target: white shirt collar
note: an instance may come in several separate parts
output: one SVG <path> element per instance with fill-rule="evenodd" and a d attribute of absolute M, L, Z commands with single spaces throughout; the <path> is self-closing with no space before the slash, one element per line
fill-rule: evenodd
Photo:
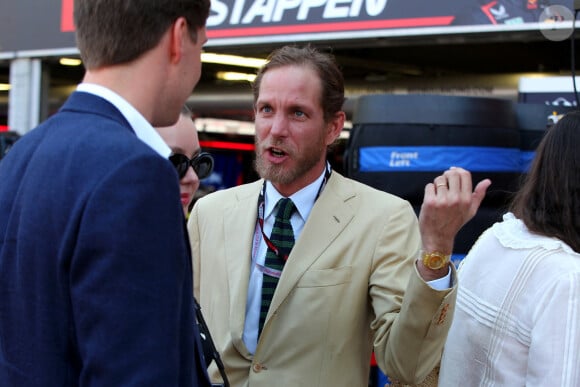
<path fill-rule="evenodd" d="M 311 211 L 326 173 L 326 167 L 321 175 L 313 182 L 290 196 L 290 198 L 293 202 L 296 208 L 298 213 L 305 223 Z M 265 219 L 272 215 L 274 209 L 279 200 L 284 197 L 280 194 L 270 182 L 266 181 L 264 212 L 264 217 Z"/>
<path fill-rule="evenodd" d="M 518 219 L 513 213 L 508 212 L 503 215 L 503 221 L 495 223 L 491 228 L 494 234 L 498 240 L 504 247 L 514 249 L 526 249 L 541 248 L 544 250 L 556 250 L 561 249 L 571 255 L 575 255 L 580 257 L 580 254 L 576 252 L 568 245 L 563 241 L 557 238 L 531 232 L 522 220 Z"/>
<path fill-rule="evenodd" d="M 109 102 L 117 108 L 128 122 L 134 131 L 137 137 L 149 146 L 164 158 L 168 158 L 171 154 L 171 150 L 158 133 L 151 125 L 131 104 L 118 94 L 103 86 L 89 83 L 82 83 L 77 86 L 77 91 L 89 93 L 101 97 Z"/>

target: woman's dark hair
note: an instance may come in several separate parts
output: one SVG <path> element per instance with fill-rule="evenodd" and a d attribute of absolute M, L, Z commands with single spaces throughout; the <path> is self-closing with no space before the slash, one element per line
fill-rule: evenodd
<path fill-rule="evenodd" d="M 292 46 L 285 46 L 272 52 L 267 59 L 267 63 L 260 69 L 253 84 L 254 105 L 258 99 L 262 77 L 268 70 L 288 66 L 306 66 L 312 68 L 317 74 L 320 80 L 322 92 L 320 97 L 320 101 L 323 111 L 325 122 L 329 122 L 334 117 L 337 112 L 341 111 L 344 103 L 344 78 L 333 56 L 319 51 L 310 45 L 302 47 Z"/>
<path fill-rule="evenodd" d="M 548 130 L 537 148 L 534 160 L 521 188 L 515 196 L 510 208 L 514 215 L 523 221 L 529 230 L 535 233 L 560 239 L 580 253 L 580 111 L 574 111 L 567 114 Z"/>

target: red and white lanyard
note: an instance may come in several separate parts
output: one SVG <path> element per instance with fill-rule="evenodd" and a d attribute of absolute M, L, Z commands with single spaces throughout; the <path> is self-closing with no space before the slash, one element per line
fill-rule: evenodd
<path fill-rule="evenodd" d="M 259 195 L 258 202 L 257 226 L 255 229 L 252 253 L 252 261 L 260 272 L 269 276 L 277 278 L 281 278 L 282 271 L 265 266 L 258 263 L 256 255 L 262 238 L 266 244 L 267 248 L 276 254 L 280 258 L 286 262 L 289 256 L 289 252 L 283 252 L 274 244 L 266 234 L 263 229 L 264 223 L 265 191 L 266 187 L 266 183 L 265 181 Z M 327 164 L 324 177 L 322 181 L 314 201 L 318 199 L 331 174 L 331 169 L 329 164 Z"/>

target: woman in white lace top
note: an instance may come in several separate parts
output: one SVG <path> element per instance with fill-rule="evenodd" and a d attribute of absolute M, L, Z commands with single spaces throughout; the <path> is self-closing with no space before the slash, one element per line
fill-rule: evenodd
<path fill-rule="evenodd" d="M 523 185 L 511 204 L 510 212 L 504 215 L 503 220 L 484 232 L 462 263 L 458 272 L 459 286 L 456 311 L 443 354 L 439 382 L 439 386 L 580 386 L 580 112 L 573 112 L 563 117 L 555 126 L 548 130 L 537 150 L 535 159 Z"/>

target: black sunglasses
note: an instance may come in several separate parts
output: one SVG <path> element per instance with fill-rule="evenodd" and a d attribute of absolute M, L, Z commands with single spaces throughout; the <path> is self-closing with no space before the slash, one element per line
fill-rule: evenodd
<path fill-rule="evenodd" d="M 179 153 L 173 154 L 169 157 L 169 159 L 176 169 L 180 179 L 182 179 L 186 174 L 190 165 L 194 170 L 199 179 L 201 180 L 209 176 L 213 172 L 214 161 L 213 157 L 208 152 L 202 152 L 191 159 L 184 155 Z"/>

